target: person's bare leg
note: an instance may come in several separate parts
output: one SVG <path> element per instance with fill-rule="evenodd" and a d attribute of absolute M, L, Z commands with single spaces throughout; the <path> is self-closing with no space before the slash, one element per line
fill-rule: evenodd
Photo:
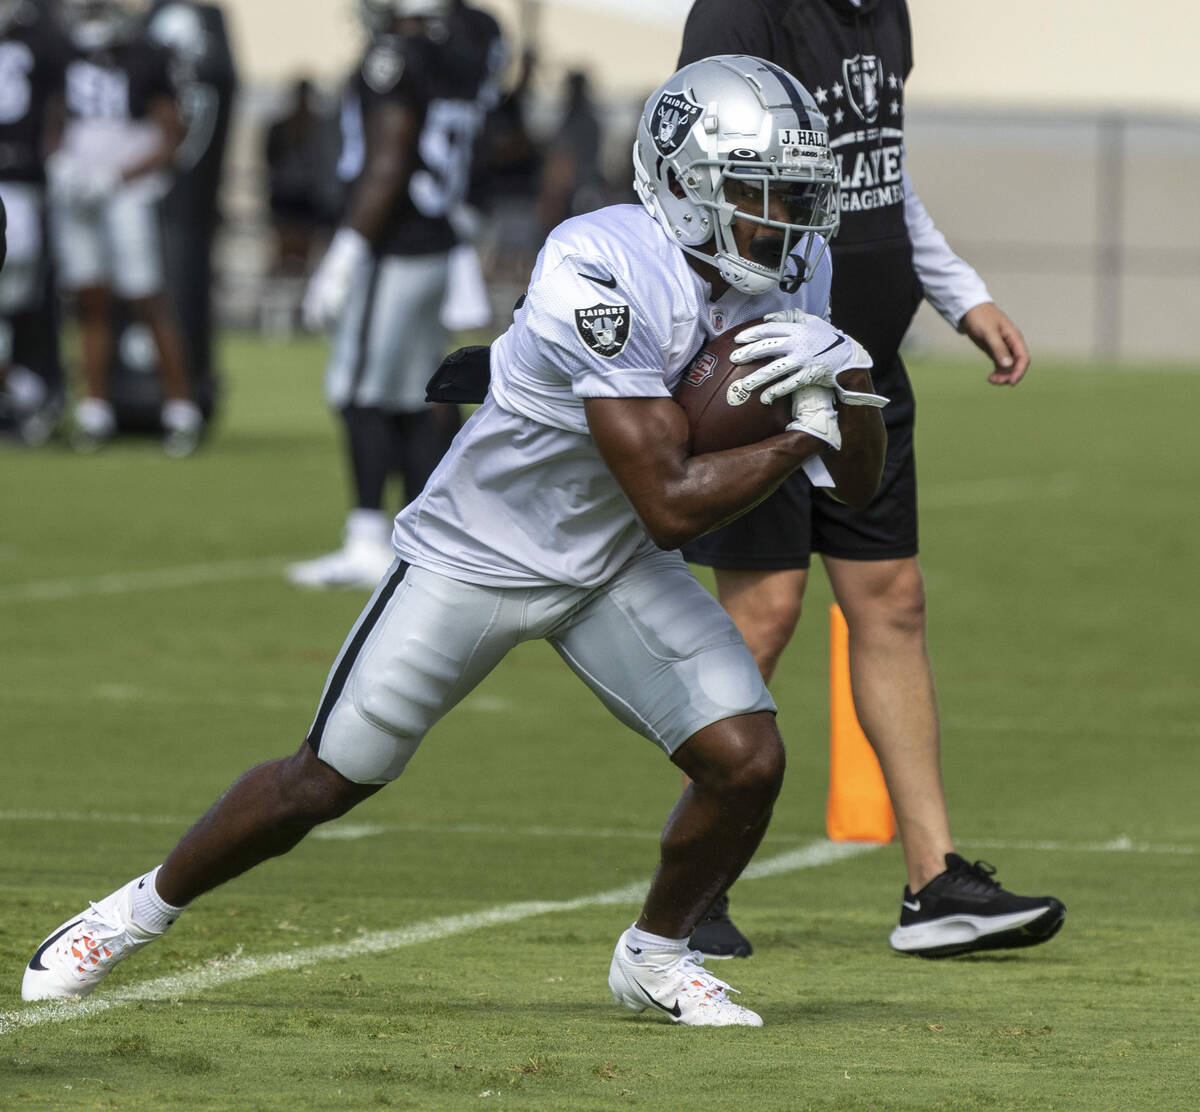
<path fill-rule="evenodd" d="M 808 576 L 808 568 L 771 570 L 745 570 L 715 569 L 715 576 L 718 599 L 742 634 L 766 683 L 770 683 L 781 655 L 791 639 L 799 619 Z"/>
<path fill-rule="evenodd" d="M 289 852 L 315 825 L 337 818 L 380 789 L 381 785 L 364 785 L 351 782 L 318 759 L 307 742 L 290 757 L 261 764 L 244 773 L 206 812 L 171 851 L 157 874 L 156 887 L 162 899 L 178 908 L 269 858 Z"/>
<path fill-rule="evenodd" d="M 673 755 L 673 761 L 691 780 L 670 814 L 662 834 L 660 862 L 636 927 L 665 938 L 686 938 L 715 898 L 729 887 L 749 861 L 765 833 L 783 778 L 785 759 L 783 746 L 772 714 L 764 712 L 723 720 L 698 731 Z"/>
<path fill-rule="evenodd" d="M 81 358 L 80 368 L 85 392 L 88 398 L 106 399 L 108 391 L 108 374 L 113 355 L 112 296 L 107 287 L 90 287 L 78 291 L 76 295 L 78 321 L 80 330 Z"/>
<path fill-rule="evenodd" d="M 945 854 L 954 851 L 941 773 L 940 732 L 934 682 L 926 645 L 925 599 L 923 580 L 916 558 L 872 561 L 823 558 L 836 597 L 848 623 L 851 684 L 857 717 L 879 760 L 893 806 L 904 853 L 910 890 L 916 892 L 946 868 Z"/>
<path fill-rule="evenodd" d="M 147 325 L 155 342 L 164 397 L 169 400 L 187 401 L 192 399 L 181 330 L 163 294 L 156 294 L 149 297 L 130 301 L 130 309 Z"/>

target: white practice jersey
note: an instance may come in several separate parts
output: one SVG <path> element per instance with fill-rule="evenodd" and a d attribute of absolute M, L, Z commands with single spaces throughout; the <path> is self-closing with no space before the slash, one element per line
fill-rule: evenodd
<path fill-rule="evenodd" d="M 538 258 L 526 296 L 509 329 L 491 348 L 491 389 L 486 401 L 464 426 L 423 491 L 396 519 L 393 543 L 402 560 L 466 582 L 504 587 L 562 584 L 589 588 L 605 583 L 636 553 L 654 546 L 589 434 L 583 402 L 588 398 L 669 397 L 695 353 L 710 337 L 773 311 L 794 307 L 826 318 L 832 266 L 825 252 L 814 278 L 793 295 L 774 290 L 754 298 L 731 289 L 718 300 L 708 301 L 710 288 L 641 206 L 620 204 L 572 219 L 552 231 Z"/>

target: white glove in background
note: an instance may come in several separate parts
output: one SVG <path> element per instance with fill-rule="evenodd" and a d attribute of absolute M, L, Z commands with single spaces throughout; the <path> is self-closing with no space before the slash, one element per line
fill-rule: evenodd
<path fill-rule="evenodd" d="M 59 150 L 48 157 L 45 165 L 48 192 L 54 201 L 64 204 L 71 204 L 87 207 L 98 207 L 110 198 L 120 183 L 120 175 L 116 170 L 101 166 L 89 166 L 70 154 Z"/>
<path fill-rule="evenodd" d="M 356 271 L 370 257 L 371 251 L 367 240 L 352 228 L 342 227 L 335 234 L 324 257 L 309 282 L 302 304 L 302 314 L 305 326 L 314 331 L 329 327 L 338 319 L 348 300 Z"/>

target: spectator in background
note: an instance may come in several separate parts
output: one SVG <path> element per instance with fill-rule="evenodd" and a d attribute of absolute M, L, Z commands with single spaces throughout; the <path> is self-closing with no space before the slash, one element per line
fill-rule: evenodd
<path fill-rule="evenodd" d="M 67 66 L 67 120 L 61 145 L 50 157 L 47 170 L 60 282 L 75 295 L 81 337 L 84 396 L 75 406 L 72 444 L 78 451 L 94 451 L 116 433 L 116 418 L 106 390 L 114 352 L 113 297 L 121 297 L 147 325 L 155 343 L 165 399 L 161 415 L 166 453 L 185 457 L 196 448 L 202 428 L 202 415 L 191 394 L 181 332 L 164 294 L 164 272 L 158 205 L 169 186 L 171 164 L 184 130 L 168 72 L 169 54 L 151 42 L 129 7 L 114 0 L 63 0 L 62 8 L 72 49 Z"/>
<path fill-rule="evenodd" d="M 325 119 L 320 110 L 317 91 L 309 78 L 301 77 L 291 87 L 287 111 L 268 128 L 266 139 L 265 159 L 267 168 L 269 208 L 276 242 L 276 253 L 273 269 L 276 274 L 286 276 L 307 275 L 317 234 L 329 221 L 324 203 L 326 168 Z"/>
<path fill-rule="evenodd" d="M 602 128 L 586 74 L 575 69 L 566 75 L 563 91 L 563 119 L 547 146 L 542 167 L 538 212 L 543 236 L 564 220 L 601 207 L 607 200 L 601 166 Z"/>
<path fill-rule="evenodd" d="M 742 52 L 780 64 L 812 92 L 829 125 L 830 144 L 841 172 L 841 225 L 832 243 L 831 321 L 861 342 L 873 358 L 877 389 L 886 396 L 887 455 L 880 489 L 867 509 L 845 507 L 797 473 L 754 511 L 684 548 L 689 560 L 716 568 L 717 590 L 768 680 L 798 621 L 812 551 L 819 552 L 849 628 L 850 664 L 856 708 L 864 731 L 878 755 L 896 815 L 909 876 L 891 945 L 900 952 L 936 957 L 973 950 L 1021 947 L 1049 940 L 1063 923 L 1064 907 L 1057 899 L 1015 897 L 992 879 L 993 869 L 955 854 L 941 777 L 939 722 L 926 640 L 924 584 L 917 560 L 916 476 L 913 449 L 914 398 L 898 349 L 922 295 L 986 354 L 993 385 L 1016 385 L 1030 362 L 1021 332 L 995 304 L 979 276 L 950 250 L 917 197 L 903 165 L 903 93 L 912 65 L 911 31 L 905 0 L 695 0 L 686 24 L 679 65 L 714 54 Z M 692 945 L 713 956 L 747 956 L 751 945 L 729 919 L 727 896 L 722 896 L 692 938 Z"/>
<path fill-rule="evenodd" d="M 238 80 L 237 64 L 221 4 L 176 0 L 153 0 L 147 25 L 151 40 L 170 51 L 172 80 L 185 131 L 175 155 L 173 180 L 162 205 L 168 296 L 181 326 L 193 395 L 207 420 L 213 415 L 220 390 L 219 371 L 213 348 L 213 247 L 221 217 L 219 199 Z M 153 394 L 138 390 L 131 368 L 119 362 L 112 386 L 117 413 L 132 418 L 141 411 L 153 419 Z"/>
<path fill-rule="evenodd" d="M 507 280 L 524 287 L 541 244 L 540 229 L 534 214 L 541 172 L 542 152 L 529 131 L 526 104 L 537 61 L 535 53 L 527 49 L 522 53 L 517 79 L 485 119 L 480 144 L 478 179 L 471 191 L 480 198 L 488 217 L 488 227 L 483 254 L 485 271 L 494 279 Z"/>
<path fill-rule="evenodd" d="M 57 142 L 61 125 L 66 47 L 53 21 L 32 0 L 1 0 L 0 5 L 0 200 L 6 213 L 8 258 L 0 276 L 0 422 L 28 444 L 42 443 L 52 430 L 57 399 L 53 398 L 44 367 L 22 365 L 15 348 L 19 331 L 36 327 L 53 307 L 46 305 L 45 157 L 48 147 Z"/>

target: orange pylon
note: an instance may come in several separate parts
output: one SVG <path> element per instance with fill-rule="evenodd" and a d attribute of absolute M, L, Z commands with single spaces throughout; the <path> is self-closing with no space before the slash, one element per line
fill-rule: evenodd
<path fill-rule="evenodd" d="M 840 608 L 835 604 L 830 609 L 830 729 L 831 749 L 830 781 L 826 819 L 827 834 L 832 841 L 890 842 L 895 834 L 895 818 L 879 763 L 857 720 L 851 689 L 848 653 L 848 629 Z"/>

